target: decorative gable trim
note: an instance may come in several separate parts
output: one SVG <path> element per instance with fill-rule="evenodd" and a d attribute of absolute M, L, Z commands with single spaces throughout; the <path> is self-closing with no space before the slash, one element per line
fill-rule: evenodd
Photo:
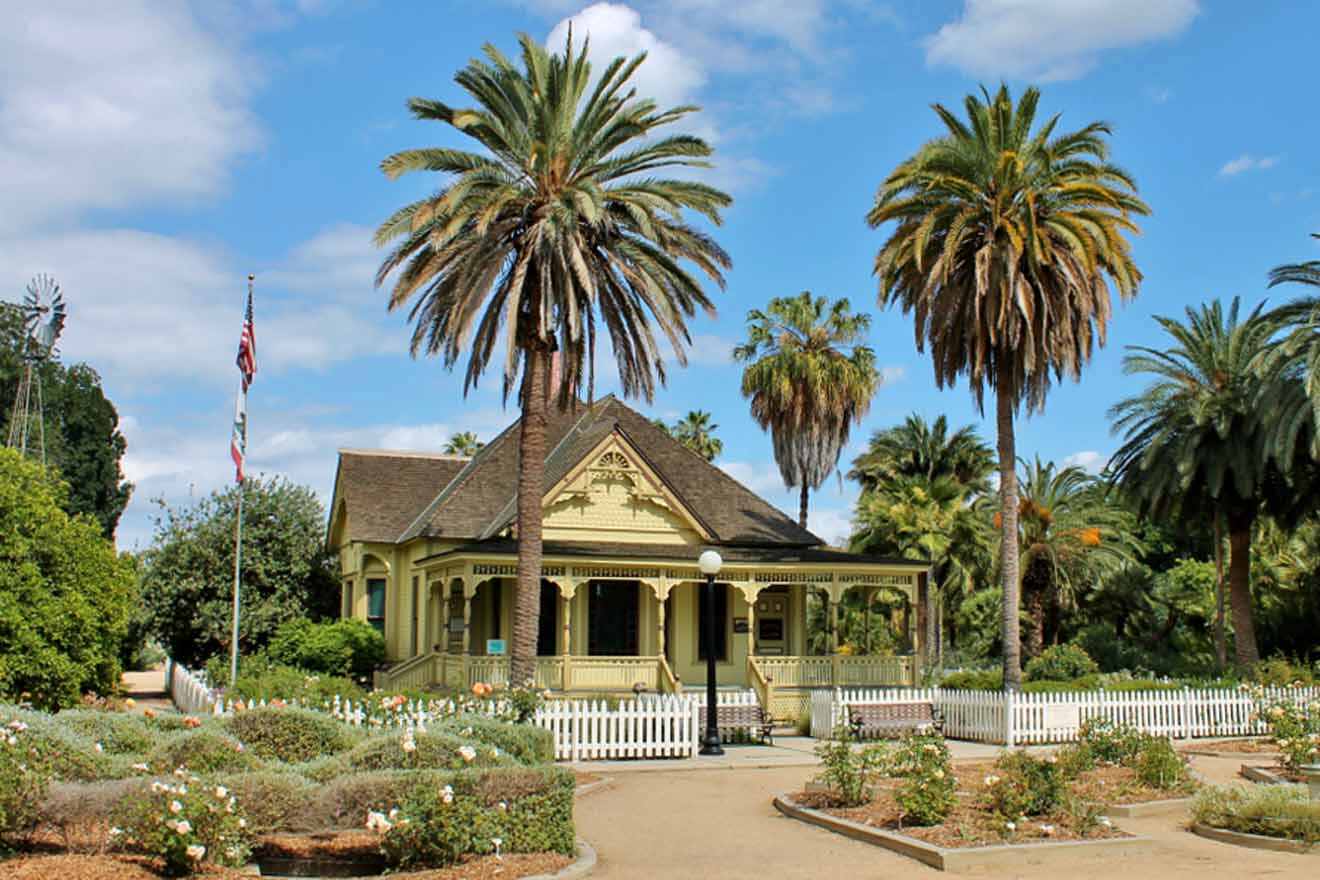
<path fill-rule="evenodd" d="M 651 468 L 644 457 L 617 427 L 591 450 L 559 481 L 543 495 L 543 506 L 547 519 L 552 519 L 555 513 L 572 507 L 594 504 L 604 493 L 624 492 L 628 506 L 636 510 L 657 513 L 670 520 L 676 520 L 680 530 L 689 532 L 698 540 L 708 542 L 714 540 L 710 531 Z M 630 526 L 620 523 L 619 531 L 627 531 Z"/>

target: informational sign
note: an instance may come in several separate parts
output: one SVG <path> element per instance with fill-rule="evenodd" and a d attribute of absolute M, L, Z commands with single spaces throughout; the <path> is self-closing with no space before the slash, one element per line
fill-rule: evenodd
<path fill-rule="evenodd" d="M 748 618 L 744 617 L 735 617 L 733 620 L 733 632 L 736 634 L 748 633 L 750 631 Z"/>
<path fill-rule="evenodd" d="M 506 654 L 506 643 L 504 639 L 488 639 L 486 642 L 486 653 L 490 656 L 501 656 Z"/>

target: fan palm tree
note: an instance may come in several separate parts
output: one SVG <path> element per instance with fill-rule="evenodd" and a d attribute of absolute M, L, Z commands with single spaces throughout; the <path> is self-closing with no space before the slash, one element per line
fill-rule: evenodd
<path fill-rule="evenodd" d="M 408 103 L 416 118 L 442 123 L 475 143 L 477 151 L 440 147 L 406 150 L 387 157 L 380 167 L 391 178 L 424 170 L 444 175 L 438 191 L 399 209 L 376 230 L 377 245 L 395 243 L 376 275 L 379 286 L 393 276 L 389 308 L 411 304 L 412 352 L 439 355 L 448 369 L 466 357 L 464 394 L 475 385 L 500 347 L 504 399 L 517 387 L 521 417 L 517 495 L 518 558 L 510 680 L 524 682 L 534 671 L 540 597 L 542 498 L 552 355 L 558 362 L 555 402 L 561 409 L 575 406 L 584 385 L 591 388 L 594 352 L 601 323 L 612 346 L 624 395 L 649 398 L 666 377 L 656 329 L 682 365 L 690 338 L 687 322 L 699 309 L 713 315 L 714 308 L 688 264 L 722 287 L 730 259 L 709 234 L 684 220 L 688 210 L 717 225 L 731 198 L 706 184 L 663 176 L 676 169 L 707 166 L 712 150 L 701 138 L 665 129 L 698 108 L 686 106 L 665 110 L 637 95 L 629 82 L 646 55 L 615 59 L 594 79 L 585 46 L 575 45 L 570 32 L 563 53 L 552 54 L 526 35 L 520 36 L 521 67 L 490 45 L 454 77 L 475 103 L 468 109 L 417 97 Z"/>
<path fill-rule="evenodd" d="M 1024 403 L 1028 413 L 1042 410 L 1051 385 L 1067 375 L 1078 379 L 1096 344 L 1104 345 L 1111 310 L 1110 283 L 1124 301 L 1136 294 L 1141 278 L 1125 235 L 1138 232 L 1134 217 L 1148 213 L 1131 176 L 1108 160 L 1108 124 L 1095 121 L 1075 131 L 1057 134 L 1058 115 L 1035 127 L 1039 91 L 1029 87 L 1015 104 L 1006 86 L 992 96 L 986 90 L 965 99 L 966 122 L 938 103 L 933 107 L 947 131 L 900 164 L 882 184 L 866 220 L 874 228 L 893 220 L 896 226 L 874 260 L 881 307 L 895 304 L 914 315 L 917 350 L 931 349 L 937 385 L 943 388 L 965 375 L 979 408 L 987 385 L 995 394 L 1000 487 L 1005 687 L 1017 689 L 1021 682 L 1018 612 L 1020 572 L 1018 554 L 1015 414 Z"/>
<path fill-rule="evenodd" d="M 800 487 L 799 524 L 806 529 L 810 490 L 819 488 L 834 470 L 853 425 L 866 415 L 880 380 L 873 351 L 861 343 L 870 327 L 869 315 L 852 313 L 847 298 L 832 302 L 805 291 L 795 297 L 773 298 L 765 311 L 753 310 L 747 314 L 748 341 L 734 349 L 734 359 L 746 363 L 742 380 L 742 394 L 751 401 L 751 412 L 758 425 L 771 434 L 775 460 L 787 488 Z"/>
<path fill-rule="evenodd" d="M 913 412 L 899 425 L 873 433 L 866 451 L 856 458 L 848 477 L 859 482 L 864 493 L 876 489 L 881 482 L 902 477 L 921 477 L 932 483 L 943 478 L 952 479 L 970 496 L 989 492 L 989 475 L 994 469 L 993 453 L 970 424 L 949 434 L 947 416 L 940 415 L 930 424 L 919 414 Z"/>
<path fill-rule="evenodd" d="M 675 423 L 670 431 L 671 435 L 682 444 L 704 458 L 708 462 L 712 461 L 722 453 L 722 441 L 713 435 L 719 426 L 711 421 L 712 417 L 711 413 L 699 410 L 689 412 L 684 418 Z"/>
<path fill-rule="evenodd" d="M 447 443 L 444 449 L 445 454 L 472 457 L 485 446 L 484 442 L 479 441 L 476 434 L 470 431 L 454 433 Z"/>
<path fill-rule="evenodd" d="M 1074 605 L 1082 588 L 1134 561 L 1141 548 L 1133 514 L 1108 499 L 1103 483 L 1076 466 L 1060 468 L 1036 458 L 1032 464 L 1022 462 L 1023 472 L 1020 479 L 1019 521 L 1024 601 L 1031 625 L 1025 642 L 1029 656 L 1038 656 L 1047 644 L 1057 642 L 1061 609 L 1066 605 Z"/>
<path fill-rule="evenodd" d="M 1123 364 L 1127 375 L 1147 374 L 1153 379 L 1141 393 L 1119 402 L 1109 411 L 1115 433 L 1124 433 L 1123 444 L 1110 462 L 1113 482 L 1136 503 L 1141 513 L 1153 517 L 1199 514 L 1201 506 L 1213 504 L 1212 515 L 1224 517 L 1229 537 L 1229 595 L 1238 664 L 1248 666 L 1258 661 L 1250 586 L 1250 564 L 1253 527 L 1263 508 L 1282 516 L 1296 510 L 1301 496 L 1286 484 L 1292 456 L 1281 452 L 1276 409 L 1261 407 L 1261 399 L 1294 400 L 1303 393 L 1300 383 L 1276 374 L 1263 378 L 1257 366 L 1268 360 L 1276 325 L 1262 317 L 1261 305 L 1242 317 L 1237 298 L 1226 310 L 1219 301 L 1186 310 L 1186 322 L 1158 316 L 1157 320 L 1170 338 L 1166 348 L 1130 347 Z M 1261 387 L 1272 382 L 1279 388 Z"/>

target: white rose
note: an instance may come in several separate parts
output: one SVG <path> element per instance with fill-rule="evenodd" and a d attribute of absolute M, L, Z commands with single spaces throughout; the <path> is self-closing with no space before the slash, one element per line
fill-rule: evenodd
<path fill-rule="evenodd" d="M 187 856 L 193 861 L 199 861 L 204 857 L 206 850 L 204 846 L 195 844 L 187 847 L 186 852 Z"/>
<path fill-rule="evenodd" d="M 179 800 L 172 800 L 169 806 L 169 809 L 171 813 L 176 815 L 182 811 L 183 806 Z"/>
<path fill-rule="evenodd" d="M 462 746 L 458 751 L 463 760 L 467 762 L 471 762 L 475 760 L 476 756 L 476 752 L 471 746 Z"/>
<path fill-rule="evenodd" d="M 180 834 L 187 834 L 191 832 L 192 826 L 188 820 L 179 820 L 175 825 L 176 832 Z"/>
<path fill-rule="evenodd" d="M 224 799 L 228 797 L 228 790 L 223 786 L 217 786 L 215 789 L 215 795 L 217 799 Z"/>

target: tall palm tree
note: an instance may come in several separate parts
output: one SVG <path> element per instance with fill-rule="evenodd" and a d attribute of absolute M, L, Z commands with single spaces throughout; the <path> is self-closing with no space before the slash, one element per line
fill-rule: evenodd
<path fill-rule="evenodd" d="M 1019 521 L 1024 600 L 1031 623 L 1026 642 L 1028 655 L 1038 656 L 1047 643 L 1056 643 L 1063 605 L 1074 605 L 1083 586 L 1096 584 L 1103 576 L 1133 562 L 1141 549 L 1133 514 L 1108 498 L 1103 483 L 1076 466 L 1059 468 L 1052 462 L 1044 463 L 1037 457 L 1033 463 L 1022 462 L 1023 472 L 1020 479 Z"/>
<path fill-rule="evenodd" d="M 917 350 L 931 348 L 937 385 L 943 388 L 965 375 L 979 408 L 987 386 L 995 393 L 1000 485 L 1005 687 L 1017 689 L 1021 682 L 1018 612 L 1020 576 L 1018 553 L 1015 414 L 1024 403 L 1028 413 L 1042 410 L 1051 385 L 1065 376 L 1078 377 L 1097 343 L 1103 346 L 1111 310 L 1110 282 L 1124 301 L 1135 295 L 1142 275 L 1132 260 L 1126 234 L 1138 232 L 1134 217 L 1148 213 L 1130 176 L 1108 160 L 1108 124 L 1096 121 L 1076 131 L 1055 135 L 1058 115 L 1035 128 L 1039 91 L 1029 87 L 1016 104 L 1005 86 L 992 97 L 986 90 L 965 99 L 966 122 L 938 103 L 933 107 L 947 131 L 900 164 L 882 184 L 866 220 L 874 228 L 892 220 L 896 226 L 874 260 L 881 307 L 895 304 L 914 315 Z"/>
<path fill-rule="evenodd" d="M 806 529 L 810 490 L 819 488 L 834 470 L 853 425 L 866 415 L 880 380 L 873 351 L 861 343 L 870 327 L 869 315 L 852 313 L 847 298 L 832 302 L 805 291 L 795 297 L 772 298 L 765 311 L 751 310 L 747 314 L 748 340 L 734 349 L 734 359 L 746 363 L 742 380 L 742 394 L 749 399 L 754 420 L 771 435 L 776 463 L 786 486 L 800 488 L 799 524 Z"/>
<path fill-rule="evenodd" d="M 1148 516 L 1200 515 L 1203 505 L 1213 504 L 1213 515 L 1225 518 L 1229 540 L 1229 595 L 1238 664 L 1248 666 L 1258 661 L 1250 586 L 1251 532 L 1263 508 L 1282 515 L 1296 509 L 1299 494 L 1286 484 L 1291 457 L 1281 453 L 1276 410 L 1260 406 L 1262 398 L 1284 399 L 1290 387 L 1294 396 L 1302 394 L 1300 383 L 1277 376 L 1263 378 L 1257 366 L 1268 360 L 1276 325 L 1263 317 L 1260 305 L 1241 318 L 1239 301 L 1235 298 L 1226 311 L 1218 300 L 1186 311 L 1185 323 L 1164 316 L 1156 319 L 1170 338 L 1166 348 L 1131 346 L 1123 361 L 1126 375 L 1147 374 L 1153 379 L 1141 393 L 1121 401 L 1109 411 L 1115 433 L 1122 432 L 1125 440 L 1110 462 L 1113 482 Z M 1268 381 L 1283 386 L 1279 389 L 1262 388 Z"/>
<path fill-rule="evenodd" d="M 454 433 L 447 443 L 444 449 L 445 454 L 472 457 L 485 446 L 484 442 L 479 441 L 476 434 L 470 431 Z"/>
<path fill-rule="evenodd" d="M 669 429 L 672 436 L 685 446 L 700 455 L 708 462 L 712 461 L 721 454 L 723 446 L 722 441 L 713 435 L 719 426 L 711 422 L 712 416 L 709 412 L 697 410 L 688 412 L 684 418 L 678 421 Z"/>
<path fill-rule="evenodd" d="M 875 489 L 882 481 L 905 477 L 922 477 L 931 482 L 944 478 L 952 479 L 971 496 L 989 492 L 989 475 L 994 469 L 993 453 L 971 425 L 965 425 L 950 434 L 946 415 L 941 414 L 930 424 L 919 413 L 911 413 L 902 424 L 874 432 L 866 451 L 856 458 L 848 477 L 859 482 L 864 492 Z"/>
<path fill-rule="evenodd" d="M 637 97 L 629 82 L 646 55 L 614 59 L 594 81 L 585 46 L 575 45 L 570 33 L 563 52 L 552 54 L 526 35 L 520 36 L 521 67 L 490 45 L 454 77 L 475 103 L 466 110 L 432 99 L 413 98 L 408 105 L 416 118 L 443 123 L 476 143 L 478 152 L 439 146 L 398 152 L 383 160 L 382 169 L 391 179 L 419 170 L 444 174 L 439 190 L 398 210 L 377 229 L 376 244 L 397 243 L 378 269 L 378 286 L 396 273 L 389 300 L 391 310 L 411 303 L 412 351 L 441 356 L 448 369 L 466 356 L 464 394 L 475 385 L 500 346 L 504 396 L 517 388 L 521 415 L 517 493 L 518 559 L 510 680 L 522 683 L 534 674 L 542 557 L 541 520 L 551 355 L 559 360 L 555 402 L 561 409 L 575 406 L 584 384 L 591 388 L 593 358 L 600 323 L 612 344 L 623 394 L 650 398 L 665 374 L 656 328 L 682 365 L 690 338 L 686 322 L 700 309 L 712 315 L 715 309 L 685 261 L 722 287 L 730 259 L 709 234 L 684 220 L 686 209 L 717 225 L 731 198 L 708 185 L 663 176 L 676 168 L 705 167 L 712 150 L 701 138 L 665 129 L 698 108 L 659 109 L 653 100 Z"/>
<path fill-rule="evenodd" d="M 1320 438 L 1320 259 L 1301 263 L 1280 265 L 1269 271 L 1269 284 L 1270 288 L 1283 284 L 1300 284 L 1318 289 L 1313 293 L 1285 304 L 1268 313 L 1267 319 L 1286 334 L 1283 342 L 1266 361 L 1264 372 L 1297 374 L 1301 376 L 1310 402 L 1309 412 L 1317 429 L 1316 436 Z M 1320 240 L 1320 232 L 1311 236 Z"/>

